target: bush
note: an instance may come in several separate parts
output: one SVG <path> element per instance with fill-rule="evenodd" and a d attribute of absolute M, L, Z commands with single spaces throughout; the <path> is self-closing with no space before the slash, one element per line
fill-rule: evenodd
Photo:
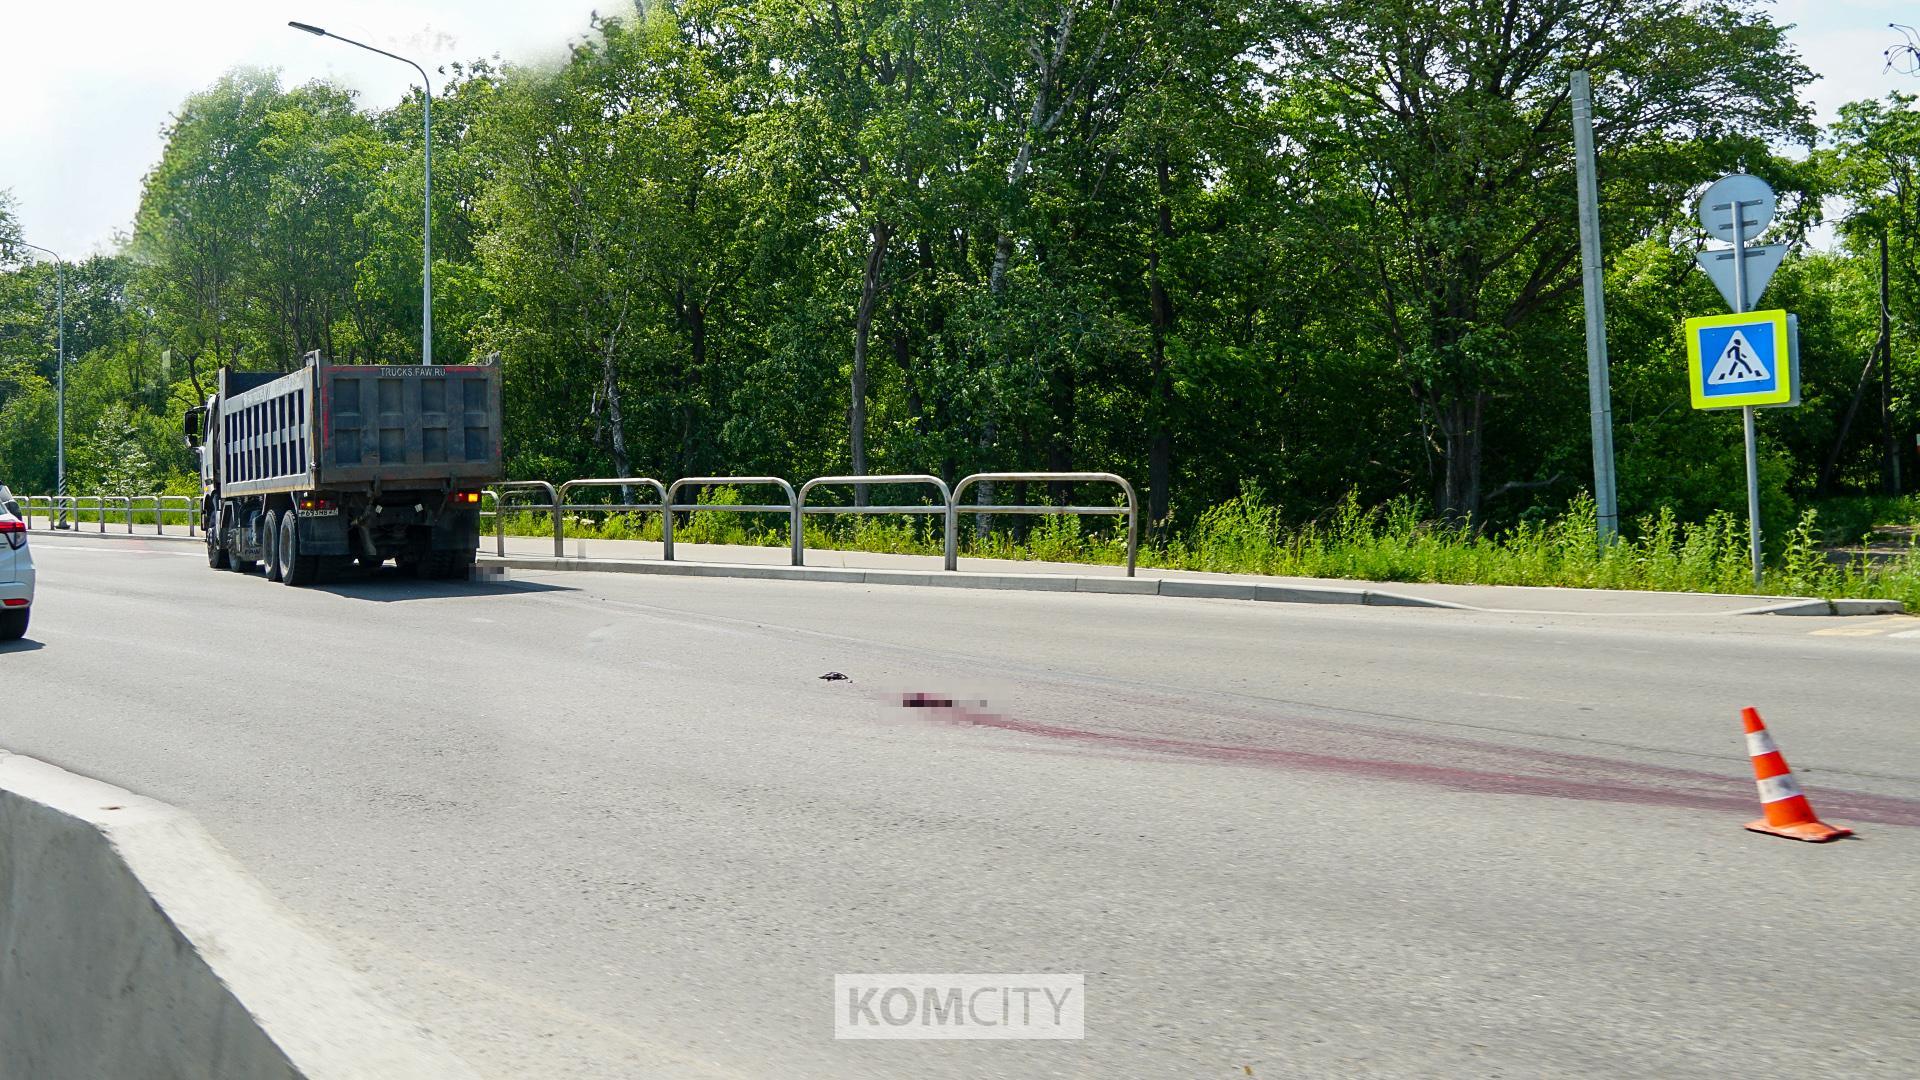
<path fill-rule="evenodd" d="M 1256 486 L 1247 486 L 1239 495 L 1202 513 L 1191 529 L 1141 549 L 1140 565 L 1167 569 L 1361 580 L 1744 593 L 1753 591 L 1747 523 L 1722 509 L 1686 522 L 1667 506 L 1634 522 L 1617 543 L 1603 550 L 1596 543 L 1597 507 L 1583 491 L 1560 512 L 1485 534 L 1437 522 L 1406 496 L 1369 508 L 1352 491 L 1327 515 L 1292 528 Z M 1767 591 L 1832 598 L 1869 596 L 1901 599 L 1920 610 L 1920 552 L 1875 567 L 1838 565 L 1824 549 L 1834 529 L 1823 529 L 1819 512 L 1810 508 L 1780 537 L 1763 585 Z M 1006 531 L 961 536 L 961 553 L 978 558 L 1117 564 L 1125 559 L 1124 525 L 1063 514 L 1039 519 L 1022 542 Z M 944 550 L 939 515 L 888 518 L 848 515 L 808 517 L 803 526 L 808 547 L 933 556 Z M 693 511 L 674 536 L 689 543 L 786 545 L 785 521 L 768 524 L 759 514 Z M 568 522 L 570 535 L 607 539 L 659 539 L 659 514 L 607 514 L 602 521 Z M 509 512 L 508 530 L 525 536 L 550 533 L 547 513 Z M 718 487 L 702 494 L 701 506 L 741 506 L 738 490 Z"/>

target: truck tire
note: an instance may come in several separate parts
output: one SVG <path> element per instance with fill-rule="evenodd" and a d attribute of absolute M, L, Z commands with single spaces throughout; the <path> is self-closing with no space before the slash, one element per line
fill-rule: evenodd
<path fill-rule="evenodd" d="M 283 566 L 279 554 L 282 520 L 280 516 L 268 512 L 262 529 L 263 567 L 266 580 L 278 582 L 282 580 Z"/>
<path fill-rule="evenodd" d="M 440 550 L 431 552 L 420 568 L 420 577 L 438 580 L 465 580 L 469 575 L 469 570 L 474 561 L 474 552 Z"/>
<path fill-rule="evenodd" d="M 301 553 L 298 544 L 297 517 L 293 511 L 288 511 L 281 517 L 277 547 L 281 572 L 281 580 L 287 585 L 301 587 L 312 584 L 318 579 L 319 556 Z"/>
<path fill-rule="evenodd" d="M 206 544 L 208 565 L 215 569 L 226 569 L 229 565 L 229 559 L 228 552 L 215 533 L 207 532 L 204 537 Z"/>
<path fill-rule="evenodd" d="M 0 611 L 0 641 L 10 641 L 17 640 L 24 636 L 28 628 L 31 609 L 18 609 L 12 610 Z"/>

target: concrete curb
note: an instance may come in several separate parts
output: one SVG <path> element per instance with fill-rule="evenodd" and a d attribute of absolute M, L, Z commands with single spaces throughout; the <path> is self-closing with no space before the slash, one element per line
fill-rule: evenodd
<path fill-rule="evenodd" d="M 36 527 L 29 535 L 31 539 L 51 538 L 57 541 L 68 539 L 107 540 L 113 541 L 140 540 L 170 542 L 184 542 L 204 546 L 204 538 L 199 535 L 188 536 L 180 533 L 157 534 L 150 532 L 129 533 L 110 531 L 102 533 L 91 530 L 51 530 Z"/>
<path fill-rule="evenodd" d="M 482 564 L 516 569 L 654 574 L 673 576 L 742 578 L 1031 591 L 1059 591 L 1227 599 L 1310 604 L 1349 604 L 1458 610 L 1508 614 L 1551 614 L 1541 610 L 1482 607 L 1367 588 L 1188 579 L 961 572 L 957 573 L 826 567 L 798 567 L 757 564 L 698 563 L 511 555 L 503 557 L 481 553 Z M 1884 599 L 1829 599 L 1785 597 L 1773 603 L 1725 612 L 1698 613 L 1717 615 L 1852 616 L 1906 614 L 1904 602 Z M 90 539 L 153 540 L 202 544 L 200 536 L 75 532 L 52 535 Z"/>
<path fill-rule="evenodd" d="M 1362 588 L 1281 585 L 1190 579 L 1087 576 L 896 570 L 541 557 L 481 555 L 481 564 L 524 570 L 609 572 L 689 577 L 720 577 L 1024 591 L 1104 593 L 1315 604 L 1354 604 L 1463 610 L 1477 610 L 1466 605 Z"/>
<path fill-rule="evenodd" d="M 1792 599 L 1780 603 L 1739 610 L 1729 614 L 1742 615 L 1827 616 L 1896 615 L 1906 613 L 1903 601 L 1866 599 Z"/>
<path fill-rule="evenodd" d="M 475 1072 L 409 1021 L 392 1012 L 330 948 L 303 928 L 183 811 L 30 758 L 0 752 L 0 937 L 0 1054 L 7 1075 L 52 1080 L 140 1077 L 144 1080 L 370 1080 L 403 1077 L 431 1080 L 478 1080 Z"/>

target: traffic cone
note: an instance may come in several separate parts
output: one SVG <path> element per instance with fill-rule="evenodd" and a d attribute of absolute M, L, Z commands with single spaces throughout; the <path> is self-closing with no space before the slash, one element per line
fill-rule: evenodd
<path fill-rule="evenodd" d="M 1830 826 L 1819 821 L 1757 711 L 1746 707 L 1742 712 L 1748 749 L 1753 765 L 1764 817 L 1746 825 L 1748 830 L 1811 842 L 1825 842 L 1853 835 L 1853 830 Z"/>

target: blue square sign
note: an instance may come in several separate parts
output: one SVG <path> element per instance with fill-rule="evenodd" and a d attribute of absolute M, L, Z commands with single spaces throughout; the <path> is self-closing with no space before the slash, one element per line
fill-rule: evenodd
<path fill-rule="evenodd" d="M 1692 405 L 1698 409 L 1707 409 L 1788 404 L 1793 396 L 1794 383 L 1786 311 L 1774 310 L 1688 319 L 1686 325 Z"/>

